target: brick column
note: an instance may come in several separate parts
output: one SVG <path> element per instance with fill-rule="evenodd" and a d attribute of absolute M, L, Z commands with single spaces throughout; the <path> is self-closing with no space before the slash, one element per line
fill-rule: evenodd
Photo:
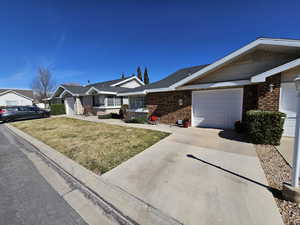
<path fill-rule="evenodd" d="M 281 82 L 281 74 L 276 74 L 266 79 L 266 82 L 257 85 L 258 103 L 258 109 L 263 110 L 274 111 L 278 111 L 279 109 L 280 90 Z"/>

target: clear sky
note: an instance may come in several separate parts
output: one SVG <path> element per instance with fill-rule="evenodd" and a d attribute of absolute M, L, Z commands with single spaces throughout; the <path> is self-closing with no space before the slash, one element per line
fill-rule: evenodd
<path fill-rule="evenodd" d="M 124 1 L 77 0 L 2 0 L 0 10 L 0 87 L 19 88 L 29 88 L 31 81 L 39 66 L 49 67 L 58 84 L 66 82 L 78 82 L 85 85 L 88 79 L 93 82 L 119 78 L 122 72 L 129 76 L 136 71 L 137 66 L 147 67 L 151 81 L 156 81 L 183 67 L 211 63 L 238 48 L 259 37 L 291 38 L 300 39 L 300 1 L 280 1 L 272 0 L 266 1 L 248 0 L 232 1 L 218 1 L 210 0 L 206 1 L 148 0 Z"/>

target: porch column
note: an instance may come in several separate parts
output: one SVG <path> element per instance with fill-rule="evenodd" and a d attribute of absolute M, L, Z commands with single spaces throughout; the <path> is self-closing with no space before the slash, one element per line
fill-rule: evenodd
<path fill-rule="evenodd" d="M 74 112 L 78 115 L 83 114 L 83 107 L 80 97 L 76 97 L 75 104 L 76 108 L 76 112 Z"/>

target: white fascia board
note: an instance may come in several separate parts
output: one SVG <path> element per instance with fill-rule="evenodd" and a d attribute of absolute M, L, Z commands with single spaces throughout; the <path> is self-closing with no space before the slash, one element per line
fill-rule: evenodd
<path fill-rule="evenodd" d="M 146 91 L 141 91 L 139 92 L 134 92 L 122 93 L 118 93 L 117 96 L 127 96 L 142 95 L 146 95 Z"/>
<path fill-rule="evenodd" d="M 60 95 L 59 98 L 62 98 L 65 93 L 68 93 L 72 95 L 73 96 L 79 96 L 74 94 L 68 90 L 65 89 Z"/>
<path fill-rule="evenodd" d="M 86 91 L 85 95 L 91 95 L 88 93 L 92 90 L 96 91 L 98 95 L 99 94 L 108 94 L 115 95 L 118 93 L 116 92 L 111 92 L 105 91 L 101 91 L 98 89 L 92 86 L 88 91 Z"/>
<path fill-rule="evenodd" d="M 134 79 L 142 85 L 145 85 L 143 81 L 142 81 L 136 76 L 132 76 L 134 77 L 131 77 L 127 79 L 121 81 L 110 86 L 117 86 L 121 84 L 125 83 Z"/>
<path fill-rule="evenodd" d="M 106 94 L 113 95 L 117 95 L 117 92 L 111 92 L 103 91 L 99 91 L 99 94 Z"/>
<path fill-rule="evenodd" d="M 92 90 L 96 91 L 98 94 L 99 90 L 92 86 L 89 90 L 88 88 L 88 92 L 87 90 L 85 94 L 89 95 L 89 92 Z"/>
<path fill-rule="evenodd" d="M 4 95 L 9 93 L 13 93 L 17 95 L 32 101 L 35 99 L 30 98 L 19 93 L 13 90 L 7 90 L 7 91 L 0 93 L 0 95 Z"/>
<path fill-rule="evenodd" d="M 59 89 L 60 88 L 64 89 L 65 90 L 67 89 L 61 85 L 60 85 L 49 98 L 50 99 L 52 99 L 54 97 L 56 93 Z M 70 93 L 71 93 L 71 92 L 70 91 Z M 73 94 L 72 93 L 72 95 L 73 95 Z"/>
<path fill-rule="evenodd" d="M 266 45 L 276 45 L 283 46 L 296 47 L 300 47 L 300 40 L 271 39 L 267 38 L 260 38 L 235 51 L 234 52 L 207 66 L 195 73 L 170 86 L 175 88 L 185 84 L 195 79 L 200 77 L 204 74 L 233 59 L 256 47 L 263 44 Z"/>
<path fill-rule="evenodd" d="M 197 84 L 193 85 L 182 86 L 176 89 L 179 90 L 185 90 L 202 89 L 210 89 L 214 88 L 229 87 L 241 86 L 251 84 L 251 81 L 249 80 L 238 80 L 236 81 L 217 82 L 215 83 Z"/>
<path fill-rule="evenodd" d="M 149 93 L 162 92 L 175 91 L 175 88 L 171 87 L 167 87 L 169 88 L 164 88 L 150 89 L 146 90 L 146 93 Z"/>
<path fill-rule="evenodd" d="M 267 77 L 271 76 L 278 73 L 288 70 L 300 65 L 300 58 L 297 59 L 290 62 L 274 68 L 272 69 L 257 75 L 251 77 L 251 82 L 265 82 Z"/>

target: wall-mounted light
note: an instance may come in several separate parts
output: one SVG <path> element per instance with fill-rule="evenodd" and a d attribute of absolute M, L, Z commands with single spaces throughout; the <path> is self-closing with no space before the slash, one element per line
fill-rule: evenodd
<path fill-rule="evenodd" d="M 183 105 L 183 99 L 179 99 L 178 103 L 180 107 L 181 106 Z"/>
<path fill-rule="evenodd" d="M 269 87 L 269 91 L 272 92 L 273 92 L 274 88 L 274 84 L 270 84 Z"/>

